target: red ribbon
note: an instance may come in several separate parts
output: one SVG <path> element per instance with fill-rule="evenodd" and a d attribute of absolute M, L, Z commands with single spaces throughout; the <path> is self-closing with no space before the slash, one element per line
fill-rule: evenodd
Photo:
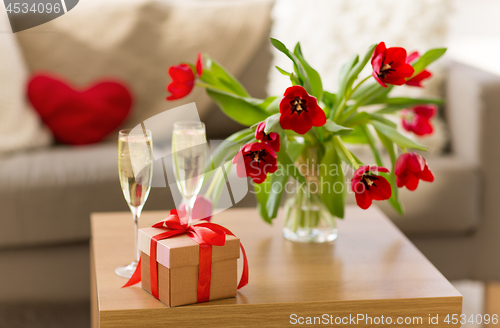
<path fill-rule="evenodd" d="M 217 224 L 204 221 L 201 223 L 189 225 L 180 221 L 176 210 L 171 210 L 169 216 L 165 219 L 153 225 L 153 227 L 167 230 L 167 231 L 156 235 L 151 238 L 150 251 L 150 271 L 151 291 L 153 296 L 159 299 L 158 284 L 157 251 L 157 244 L 159 240 L 166 239 L 178 235 L 186 234 L 200 245 L 199 275 L 198 280 L 198 290 L 197 303 L 209 301 L 210 293 L 211 272 L 212 260 L 212 245 L 221 246 L 225 245 L 226 238 L 225 235 L 230 235 L 235 236 L 231 231 Z M 242 276 L 237 288 L 239 289 L 248 284 L 248 264 L 245 249 L 240 242 L 240 246 L 244 260 Z M 134 273 L 127 283 L 122 288 L 133 285 L 141 281 L 141 262 L 140 260 Z"/>

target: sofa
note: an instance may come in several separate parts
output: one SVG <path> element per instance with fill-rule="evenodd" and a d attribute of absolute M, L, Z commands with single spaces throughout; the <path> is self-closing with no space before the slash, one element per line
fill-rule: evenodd
<path fill-rule="evenodd" d="M 134 97 L 134 109 L 121 128 L 130 128 L 148 118 L 171 108 L 195 101 L 200 117 L 207 125 L 208 139 L 220 139 L 242 128 L 216 108 L 201 90 L 195 91 L 185 99 L 170 103 L 164 100 L 167 95 L 165 87 L 169 82 L 168 67 L 190 58 L 194 61 L 199 50 L 209 53 L 231 70 L 257 96 L 265 97 L 265 81 L 270 60 L 268 41 L 272 1 L 219 1 L 201 2 L 138 0 L 119 6 L 115 3 L 95 0 L 82 3 L 66 15 L 43 25 L 14 34 L 29 73 L 48 72 L 81 88 L 104 76 L 126 82 Z M 117 130 L 100 143 L 75 147 L 55 142 L 50 146 L 0 154 L 0 207 L 3 211 L 0 217 L 0 304 L 80 301 L 89 299 L 89 261 L 90 213 L 106 211 L 129 211 L 119 185 L 117 166 Z M 166 188 L 153 188 L 143 210 L 165 210 L 173 207 L 172 197 Z M 192 27 L 192 17 L 197 17 L 198 24 L 210 24 L 211 28 L 202 32 Z M 216 42 L 222 35 L 225 39 L 222 45 Z M 167 45 L 180 45 L 174 51 Z M 111 27 L 105 30 L 101 28 L 104 24 Z M 93 22 L 92 26 L 87 26 L 90 18 Z M 115 23 L 109 26 L 110 19 Z"/>
<path fill-rule="evenodd" d="M 77 147 L 55 144 L 49 147 L 0 156 L 0 255 L 0 303 L 47 302 L 64 302 L 85 301 L 89 299 L 89 264 L 90 214 L 94 212 L 117 211 L 128 211 L 118 181 L 115 137 L 110 135 L 110 139 L 97 144 Z M 495 166 L 500 157 L 500 147 L 496 147 L 500 136 L 498 125 L 500 114 L 497 108 L 500 103 L 500 77 L 460 62 L 449 60 L 447 64 L 445 116 L 451 133 L 451 150 L 445 154 L 428 159 L 429 164 L 437 179 L 433 184 L 422 183 L 418 190 L 411 193 L 404 189 L 402 197 L 407 209 L 405 217 L 399 217 L 387 204 L 381 203 L 380 207 L 448 279 L 468 278 L 486 280 L 500 279 L 500 263 L 496 259 L 500 244 L 497 233 L 500 229 L 499 213 L 495 188 L 500 182 L 500 176 L 494 173 Z M 265 83 L 270 67 L 271 55 L 267 32 L 262 34 L 246 57 L 237 64 L 236 75 L 255 97 L 266 97 Z M 206 124 L 209 138 L 220 138 L 242 128 L 229 119 L 200 93 L 196 93 L 185 102 L 194 100 L 207 103 L 202 117 Z M 153 188 L 143 210 L 165 210 L 173 207 L 172 197 L 167 188 Z M 34 56 L 29 34 L 19 35 L 19 41 L 27 57 Z M 253 195 L 249 194 L 236 206 L 255 206 Z M 34 71 L 47 64 L 34 58 L 30 69 Z M 263 30 L 269 31 L 270 20 L 266 19 Z M 143 111 L 138 117 L 142 120 L 148 117 Z M 169 81 L 166 75 L 161 88 Z M 152 10 L 149 3 L 143 10 Z M 161 83 L 156 78 L 151 83 Z M 265 6 L 270 11 L 269 1 Z M 173 102 L 172 107 L 180 105 Z"/>

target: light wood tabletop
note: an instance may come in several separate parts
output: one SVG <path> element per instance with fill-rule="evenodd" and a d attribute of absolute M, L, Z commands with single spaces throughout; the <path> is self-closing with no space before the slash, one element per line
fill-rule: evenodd
<path fill-rule="evenodd" d="M 432 322 L 432 327 L 454 327 L 444 321 L 447 315 L 461 314 L 462 296 L 447 280 L 375 206 L 365 211 L 353 206 L 347 208 L 346 219 L 338 220 L 339 238 L 331 244 L 300 244 L 285 240 L 282 235 L 283 220 L 281 216 L 270 226 L 259 217 L 255 209 L 231 209 L 215 215 L 212 221 L 228 228 L 240 238 L 247 252 L 250 269 L 249 284 L 240 290 L 236 298 L 227 299 L 173 308 L 169 308 L 142 289 L 140 284 L 125 289 L 119 288 L 127 281 L 114 273 L 115 268 L 131 261 L 133 250 L 133 223 L 130 213 L 94 213 L 91 218 L 92 230 L 91 251 L 93 327 L 112 327 L 185 327 L 275 327 L 316 320 L 340 327 L 382 327 L 381 319 L 394 326 L 417 327 L 431 326 L 430 318 L 438 323 Z M 168 212 L 144 212 L 139 226 L 149 226 L 165 217 Z M 403 319 L 412 324 L 397 324 Z"/>
<path fill-rule="evenodd" d="M 491 282 L 486 284 L 485 314 L 489 314 L 491 318 L 491 316 L 495 314 L 498 315 L 500 314 L 500 282 Z M 491 323 L 484 325 L 487 327 L 491 327 L 498 326 L 498 322 L 497 324 Z"/>

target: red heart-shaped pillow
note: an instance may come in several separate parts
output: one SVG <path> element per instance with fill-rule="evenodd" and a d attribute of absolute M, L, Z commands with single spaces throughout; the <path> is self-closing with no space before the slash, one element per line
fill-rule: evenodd
<path fill-rule="evenodd" d="M 84 90 L 77 90 L 64 81 L 44 74 L 40 74 L 31 78 L 28 85 L 28 97 L 31 103 L 40 116 L 42 120 L 51 130 L 56 140 L 62 143 L 74 145 L 81 145 L 99 142 L 118 127 L 125 119 L 130 111 L 132 104 L 131 94 L 125 86 L 117 82 L 109 81 L 101 81 Z"/>

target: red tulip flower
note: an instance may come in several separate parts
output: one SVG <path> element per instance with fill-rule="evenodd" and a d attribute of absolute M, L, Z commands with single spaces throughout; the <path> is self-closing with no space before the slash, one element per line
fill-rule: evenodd
<path fill-rule="evenodd" d="M 270 145 L 266 143 L 255 142 L 246 145 L 239 151 L 233 159 L 233 164 L 236 164 L 237 174 L 241 178 L 250 176 L 255 183 L 259 184 L 265 181 L 267 177 L 267 173 L 275 173 L 278 167 L 276 158 L 278 157 Z"/>
<path fill-rule="evenodd" d="M 261 122 L 257 127 L 255 134 L 256 139 L 269 144 L 273 149 L 277 153 L 280 149 L 280 137 L 278 133 L 276 133 L 272 132 L 267 134 L 264 132 L 265 128 L 265 122 Z"/>
<path fill-rule="evenodd" d="M 419 52 L 417 51 L 415 51 L 413 52 L 407 56 L 406 61 L 407 64 L 411 64 L 413 61 L 417 60 L 420 56 Z"/>
<path fill-rule="evenodd" d="M 405 48 L 395 47 L 386 48 L 385 43 L 384 42 L 380 42 L 375 49 L 371 59 L 373 70 L 372 74 L 376 81 L 383 87 L 387 87 L 386 83 L 396 85 L 401 85 L 405 84 L 407 78 L 411 77 L 413 75 L 414 71 L 413 67 L 406 62 L 407 54 Z"/>
<path fill-rule="evenodd" d="M 408 190 L 414 191 L 417 187 L 420 180 L 431 182 L 435 181 L 433 173 L 429 169 L 426 160 L 420 155 L 416 153 L 403 153 L 397 160 L 395 166 L 395 174 L 397 178 L 396 183 L 399 188 L 406 186 Z"/>
<path fill-rule="evenodd" d="M 172 82 L 167 86 L 167 90 L 172 94 L 166 98 L 168 100 L 175 100 L 180 99 L 186 96 L 191 92 L 194 87 L 195 77 L 193 70 L 189 64 L 185 63 L 169 67 L 169 74 L 172 80 Z M 203 71 L 202 62 L 202 55 L 203 54 L 199 53 L 196 65 L 196 71 L 197 77 L 201 76 Z"/>
<path fill-rule="evenodd" d="M 416 75 L 410 79 L 406 81 L 406 85 L 419 87 L 423 87 L 421 83 L 422 83 L 422 81 L 431 77 L 432 77 L 432 73 L 427 70 L 423 70 L 423 71 Z"/>
<path fill-rule="evenodd" d="M 283 98 L 280 103 L 280 124 L 283 129 L 288 129 L 300 134 L 305 134 L 314 126 L 323 126 L 326 122 L 326 116 L 323 110 L 318 106 L 317 99 L 314 97 L 309 95 L 303 87 L 298 85 L 296 85 L 286 89 Z"/>
<path fill-rule="evenodd" d="M 433 75 L 428 70 L 424 70 L 418 74 L 407 80 L 405 84 L 410 86 L 423 87 L 421 83 L 422 83 L 422 81 L 431 77 Z M 409 64 L 420 57 L 419 53 L 418 52 L 414 52 L 407 56 L 406 63 L 408 63 Z"/>
<path fill-rule="evenodd" d="M 419 136 L 422 136 L 433 133 L 433 127 L 430 122 L 430 121 L 435 115 L 437 111 L 437 107 L 434 105 L 422 105 L 407 109 L 406 109 L 401 112 L 403 117 L 402 122 L 403 128 L 408 131 L 412 132 Z"/>
<path fill-rule="evenodd" d="M 197 61 L 195 67 L 197 72 L 197 76 L 200 78 L 203 72 L 203 66 L 202 61 L 203 63 L 203 57 L 201 52 L 199 53 L 198 54 Z"/>
<path fill-rule="evenodd" d="M 201 195 L 197 195 L 192 211 L 192 220 L 203 220 L 210 221 L 212 213 L 212 203 L 210 199 Z M 181 219 L 186 216 L 186 207 L 184 202 L 182 202 L 179 207 L 178 211 L 178 215 Z"/>
<path fill-rule="evenodd" d="M 364 165 L 356 170 L 351 181 L 351 188 L 353 192 L 355 192 L 356 203 L 360 208 L 365 209 L 369 208 L 374 200 L 380 201 L 389 199 L 392 193 L 390 183 L 383 177 L 376 174 L 379 172 L 390 172 L 387 168 L 375 166 Z"/>

